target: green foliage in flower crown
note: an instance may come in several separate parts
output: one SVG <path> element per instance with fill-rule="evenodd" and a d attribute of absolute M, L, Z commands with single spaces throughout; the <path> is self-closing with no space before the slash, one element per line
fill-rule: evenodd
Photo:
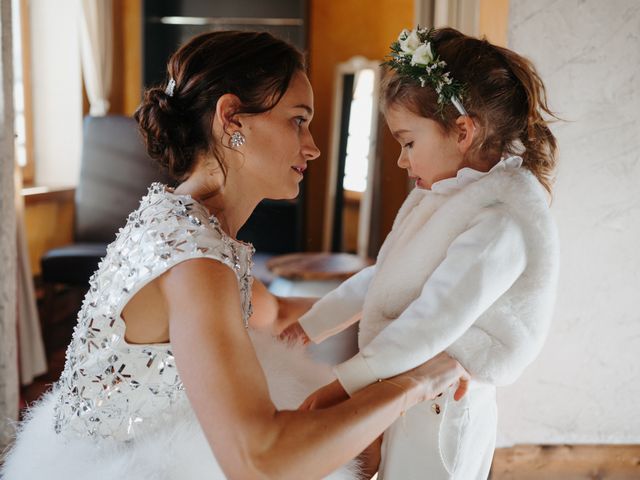
<path fill-rule="evenodd" d="M 446 63 L 434 52 L 431 42 L 432 29 L 421 28 L 418 26 L 414 31 L 403 30 L 400 34 L 397 41 L 393 42 L 390 47 L 391 51 L 387 56 L 388 60 L 381 64 L 397 71 L 399 75 L 412 78 L 423 87 L 430 85 L 438 95 L 439 112 L 442 117 L 445 104 L 454 97 L 462 102 L 465 91 L 465 85 L 452 79 L 446 68 Z"/>

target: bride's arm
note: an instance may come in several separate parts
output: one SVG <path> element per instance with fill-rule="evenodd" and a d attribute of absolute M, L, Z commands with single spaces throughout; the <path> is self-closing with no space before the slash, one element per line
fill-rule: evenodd
<path fill-rule="evenodd" d="M 223 471 L 230 479 L 276 478 L 321 478 L 356 456 L 391 424 L 403 410 L 428 397 L 432 398 L 463 374 L 462 370 L 451 360 L 434 363 L 432 367 L 394 378 L 393 382 L 379 382 L 358 392 L 349 400 L 337 406 L 318 411 L 278 411 L 270 398 L 265 377 L 241 319 L 240 297 L 234 272 L 220 263 L 206 259 L 197 259 L 184 262 L 172 268 L 158 280 L 165 299 L 170 319 L 170 336 L 178 368 L 188 396 L 210 445 Z"/>

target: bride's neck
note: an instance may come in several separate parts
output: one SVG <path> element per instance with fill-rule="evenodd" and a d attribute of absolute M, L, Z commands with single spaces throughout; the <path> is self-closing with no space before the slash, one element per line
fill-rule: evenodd
<path fill-rule="evenodd" d="M 236 238 L 237 233 L 247 220 L 257 205 L 262 199 L 246 186 L 241 175 L 229 169 L 225 181 L 221 173 L 216 176 L 206 172 L 195 172 L 175 189 L 176 194 L 187 194 L 206 207 L 211 214 L 215 215 L 224 231 L 232 238 Z"/>

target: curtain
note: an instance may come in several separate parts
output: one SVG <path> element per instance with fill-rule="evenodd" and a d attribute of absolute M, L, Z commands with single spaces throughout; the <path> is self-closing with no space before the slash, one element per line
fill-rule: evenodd
<path fill-rule="evenodd" d="M 15 162 L 15 188 L 16 234 L 17 264 L 17 311 L 19 367 L 21 385 L 29 385 L 36 376 L 46 373 L 47 367 L 45 351 L 43 343 L 31 269 L 24 220 L 24 200 L 20 193 L 22 186 L 22 179 L 20 167 Z"/>
<path fill-rule="evenodd" d="M 14 153 L 12 48 L 11 27 L 11 2 L 4 1 L 0 3 L 0 68 L 3 86 L 0 90 L 0 152 L 0 452 L 9 443 L 13 430 L 11 422 L 17 420 L 19 395 L 17 363 L 16 300 L 16 215 L 14 197 Z"/>
<path fill-rule="evenodd" d="M 109 109 L 109 96 L 111 88 L 113 44 L 113 35 L 112 0 L 79 0 L 80 28 L 80 44 L 83 76 L 90 105 L 90 116 L 105 116 Z"/>

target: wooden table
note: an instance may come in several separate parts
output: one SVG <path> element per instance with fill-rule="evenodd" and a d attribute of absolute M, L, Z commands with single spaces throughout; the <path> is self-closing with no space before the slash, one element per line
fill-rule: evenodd
<path fill-rule="evenodd" d="M 321 252 L 317 253 L 307 252 L 282 255 L 272 258 L 267 263 L 267 268 L 275 277 L 269 289 L 275 294 L 282 296 L 322 296 L 335 288 L 346 279 L 373 263 L 372 259 L 365 259 L 356 255 L 347 253 L 329 253 Z"/>

